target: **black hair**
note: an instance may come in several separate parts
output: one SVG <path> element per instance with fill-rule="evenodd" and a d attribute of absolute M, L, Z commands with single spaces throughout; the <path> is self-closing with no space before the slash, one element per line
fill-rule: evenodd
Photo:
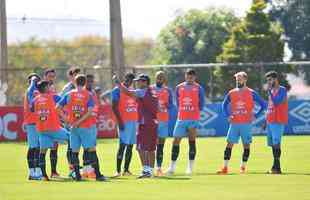
<path fill-rule="evenodd" d="M 196 75 L 196 73 L 194 69 L 187 69 L 186 72 L 187 75 Z"/>
<path fill-rule="evenodd" d="M 125 76 L 126 81 L 128 79 L 132 80 L 135 79 L 135 75 L 132 73 L 127 73 Z"/>
<path fill-rule="evenodd" d="M 56 71 L 57 70 L 53 69 L 49 68 L 51 69 L 47 69 L 44 71 L 44 75 L 47 76 L 48 73 L 56 73 Z"/>
<path fill-rule="evenodd" d="M 44 93 L 48 90 L 46 90 L 49 85 L 49 82 L 44 80 L 40 81 L 37 83 L 37 88 L 40 93 Z"/>
<path fill-rule="evenodd" d="M 86 77 L 86 79 L 94 79 L 94 75 L 92 74 L 87 74 Z"/>
<path fill-rule="evenodd" d="M 73 76 L 73 74 L 77 74 L 81 72 L 81 69 L 77 67 L 71 67 L 67 72 L 67 73 L 69 76 Z"/>
<path fill-rule="evenodd" d="M 85 86 L 86 82 L 86 76 L 82 74 L 80 74 L 75 77 L 75 81 L 77 86 Z"/>

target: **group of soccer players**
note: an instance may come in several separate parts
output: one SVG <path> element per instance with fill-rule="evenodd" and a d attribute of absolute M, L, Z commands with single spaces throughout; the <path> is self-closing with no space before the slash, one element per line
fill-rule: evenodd
<path fill-rule="evenodd" d="M 141 173 L 137 178 L 149 178 L 154 176 L 172 175 L 175 171 L 180 149 L 181 138 L 187 137 L 189 146 L 186 174 L 191 175 L 193 171 L 196 154 L 196 139 L 199 126 L 200 114 L 205 105 L 205 91 L 196 80 L 196 71 L 189 68 L 185 73 L 185 81 L 176 86 L 175 93 L 167 86 L 167 78 L 165 72 L 159 70 L 155 76 L 155 83 L 151 85 L 151 78 L 144 73 L 136 77 L 133 73 L 126 74 L 122 83 L 117 76 L 112 77 L 116 87 L 111 91 L 112 109 L 118 125 L 119 145 L 116 157 L 116 172 L 113 177 L 131 176 L 130 165 L 135 143 L 141 162 Z M 56 76 L 56 71 L 52 69 L 46 70 L 42 79 L 38 74 L 33 73 L 28 76 L 29 86 L 25 94 L 24 109 L 24 123 L 29 147 L 27 155 L 30 180 L 49 180 L 46 170 L 45 158 L 47 149 L 50 149 L 51 170 L 51 179 L 59 176 L 56 169 L 57 163 L 57 151 L 58 143 L 68 141 L 67 158 L 70 171 L 70 175 L 74 180 L 79 181 L 85 178 L 93 178 L 99 181 L 107 181 L 106 177 L 100 173 L 99 159 L 96 150 L 96 118 L 101 100 L 100 89 L 94 89 L 94 78 L 92 74 L 82 75 L 79 68 L 71 68 L 68 72 L 69 82 L 59 94 L 56 93 L 54 83 Z M 234 144 L 238 143 L 241 137 L 244 149 L 240 167 L 240 173 L 246 173 L 246 164 L 250 155 L 250 145 L 252 141 L 252 123 L 267 107 L 266 118 L 267 138 L 268 144 L 272 149 L 274 161 L 270 173 L 275 174 L 281 173 L 280 159 L 281 153 L 281 138 L 288 119 L 287 90 L 279 84 L 278 72 L 272 71 L 265 75 L 268 86 L 268 98 L 267 102 L 246 85 L 248 77 L 245 72 L 239 72 L 234 75 L 236 82 L 236 87 L 228 92 L 224 99 L 223 106 L 223 112 L 230 124 L 227 136 L 227 144 L 224 151 L 224 164 L 217 174 L 227 174 L 229 170 L 228 165 Z M 166 172 L 162 168 L 165 141 L 169 134 L 170 110 L 177 106 L 177 119 L 173 131 L 173 139 L 170 164 Z M 83 169 L 80 171 L 79 153 L 81 145 L 83 149 Z M 255 104 L 259 105 L 259 111 L 254 113 Z M 124 156 L 126 160 L 122 171 L 122 163 Z M 156 162 L 156 174 L 153 173 Z"/>

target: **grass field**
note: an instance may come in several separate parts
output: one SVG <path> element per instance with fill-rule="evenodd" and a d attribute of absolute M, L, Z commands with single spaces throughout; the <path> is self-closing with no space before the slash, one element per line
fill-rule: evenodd
<path fill-rule="evenodd" d="M 242 149 L 240 145 L 235 148 L 232 155 L 230 175 L 215 175 L 216 170 L 221 166 L 225 142 L 224 138 L 206 138 L 198 140 L 198 149 L 197 160 L 194 174 L 190 177 L 185 175 L 187 160 L 187 142 L 183 140 L 176 176 L 142 180 L 136 180 L 136 177 L 124 177 L 117 179 L 111 179 L 106 183 L 92 181 L 82 182 L 61 181 L 41 182 L 27 180 L 26 153 L 27 146 L 23 143 L 0 143 L 0 200 L 67 200 L 108 199 L 114 200 L 118 199 L 149 200 L 157 199 L 161 200 L 172 199 L 182 200 L 197 199 L 217 199 L 222 200 L 227 199 L 231 200 L 240 199 L 258 200 L 277 199 L 286 200 L 291 199 L 310 200 L 310 137 L 302 136 L 284 137 L 282 163 L 284 175 L 268 175 L 264 173 L 272 166 L 271 151 L 265 146 L 265 137 L 255 137 L 248 166 L 248 174 L 242 175 L 238 173 Z M 117 140 L 100 140 L 98 147 L 102 170 L 107 177 L 113 175 L 115 167 L 115 157 L 117 146 Z M 58 171 L 65 175 L 67 174 L 67 167 L 65 157 L 65 146 L 60 146 Z M 138 175 L 140 168 L 136 152 L 135 152 L 131 168 L 133 173 Z M 169 139 L 165 151 L 165 159 L 164 166 L 169 166 L 171 141 Z M 47 162 L 49 167 L 49 159 Z"/>

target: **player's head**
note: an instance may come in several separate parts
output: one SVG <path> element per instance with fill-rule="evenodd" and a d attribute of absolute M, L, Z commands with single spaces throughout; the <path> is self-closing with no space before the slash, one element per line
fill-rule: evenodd
<path fill-rule="evenodd" d="M 98 87 L 94 87 L 96 88 L 94 89 L 97 96 L 98 97 L 100 97 L 101 93 L 102 95 L 102 91 L 101 87 L 97 86 Z"/>
<path fill-rule="evenodd" d="M 74 79 L 76 87 L 84 87 L 86 84 L 86 76 L 83 74 L 80 74 L 76 75 Z"/>
<path fill-rule="evenodd" d="M 160 87 L 161 86 L 165 84 L 167 80 L 166 77 L 166 75 L 164 71 L 158 71 L 157 73 L 156 71 L 155 77 L 156 81 L 156 85 Z"/>
<path fill-rule="evenodd" d="M 241 72 L 238 72 L 235 74 L 234 75 L 236 82 L 236 87 L 238 88 L 242 88 L 246 86 L 246 84 L 248 77 L 247 73 L 243 71 L 239 71 Z"/>
<path fill-rule="evenodd" d="M 275 71 L 270 71 L 266 73 L 265 76 L 267 83 L 269 88 L 272 88 L 279 85 L 278 73 Z"/>
<path fill-rule="evenodd" d="M 67 75 L 70 81 L 73 81 L 75 76 L 81 72 L 81 69 L 77 67 L 72 67 L 67 71 Z"/>
<path fill-rule="evenodd" d="M 136 78 L 133 80 L 137 82 L 137 87 L 141 89 L 144 88 L 148 87 L 150 84 L 150 79 L 148 75 L 144 74 L 141 74 Z"/>
<path fill-rule="evenodd" d="M 196 74 L 195 70 L 191 69 L 187 69 L 185 73 L 185 79 L 187 83 L 191 84 L 195 82 L 196 80 Z"/>
<path fill-rule="evenodd" d="M 134 78 L 135 80 L 135 75 L 132 73 L 127 73 L 125 76 L 125 81 L 123 82 L 127 85 L 125 86 L 131 86 L 133 82 Z"/>
<path fill-rule="evenodd" d="M 48 92 L 49 88 L 49 84 L 51 84 L 46 80 L 42 80 L 37 83 L 37 88 L 39 92 L 43 94 Z"/>
<path fill-rule="evenodd" d="M 55 81 L 56 77 L 56 70 L 54 69 L 48 68 L 50 69 L 46 69 L 44 72 L 44 79 L 49 82 L 52 83 Z"/>
<path fill-rule="evenodd" d="M 95 78 L 93 74 L 87 74 L 86 77 L 86 87 L 88 90 L 92 90 L 94 86 L 95 80 L 94 81 Z"/>
<path fill-rule="evenodd" d="M 36 83 L 41 80 L 40 76 L 38 74 L 34 73 L 30 73 L 27 77 L 28 83 L 30 84 L 32 79 L 33 80 L 36 82 Z"/>

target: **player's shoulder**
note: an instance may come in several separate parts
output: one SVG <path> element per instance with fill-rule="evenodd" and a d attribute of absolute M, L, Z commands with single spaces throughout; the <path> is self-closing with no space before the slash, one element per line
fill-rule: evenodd
<path fill-rule="evenodd" d="M 286 92 L 287 90 L 287 88 L 283 86 L 280 86 L 279 89 Z"/>

